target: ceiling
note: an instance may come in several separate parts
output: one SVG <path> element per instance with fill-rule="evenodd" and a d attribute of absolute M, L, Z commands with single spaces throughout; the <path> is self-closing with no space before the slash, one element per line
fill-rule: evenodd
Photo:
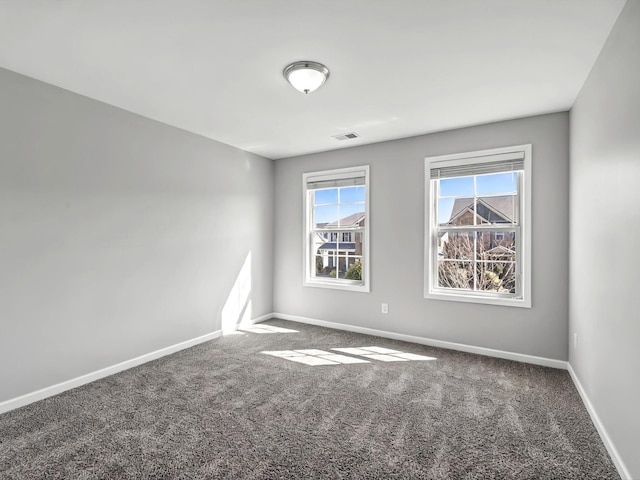
<path fill-rule="evenodd" d="M 0 0 L 0 66 L 121 108 L 269 158 L 281 158 L 550 112 L 570 109 L 626 0 L 231 0 Z M 282 69 L 295 60 L 316 60 L 328 66 L 332 74 L 324 86 L 307 96 L 296 91 L 283 78 Z M 339 141 L 331 136 L 357 131 L 361 138 Z"/>

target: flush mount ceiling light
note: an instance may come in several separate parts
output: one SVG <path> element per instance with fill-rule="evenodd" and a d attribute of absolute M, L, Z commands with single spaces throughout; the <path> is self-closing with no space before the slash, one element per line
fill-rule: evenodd
<path fill-rule="evenodd" d="M 283 74 L 289 83 L 297 90 L 306 94 L 314 91 L 324 84 L 330 74 L 329 69 L 325 66 L 317 62 L 309 61 L 298 61 L 289 65 L 284 69 Z"/>

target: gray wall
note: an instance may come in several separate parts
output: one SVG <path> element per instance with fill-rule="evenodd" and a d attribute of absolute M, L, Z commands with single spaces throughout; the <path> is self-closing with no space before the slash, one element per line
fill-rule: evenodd
<path fill-rule="evenodd" d="M 557 113 L 328 152 L 280 160 L 276 161 L 276 189 L 275 200 L 276 224 L 274 294 L 275 312 L 340 323 L 563 360 L 567 360 L 568 302 L 568 253 L 569 113 Z M 533 144 L 533 251 L 532 309 L 527 309 L 423 299 L 424 160 L 427 156 L 514 145 Z M 301 180 L 303 172 L 351 166 L 364 164 L 371 165 L 371 293 L 348 292 L 302 286 L 302 203 Z M 389 314 L 380 314 L 380 302 L 389 303 Z"/>
<path fill-rule="evenodd" d="M 272 312 L 273 188 L 274 162 L 141 117 L 19 75 L 0 69 L 0 402 L 220 329 L 222 309 L 249 252 L 252 291 L 250 295 L 253 317 Z"/>
<path fill-rule="evenodd" d="M 571 182 L 570 331 L 571 335 L 570 362 L 602 422 L 633 478 L 640 478 L 640 415 L 638 407 L 640 396 L 640 313 L 638 288 L 640 273 L 640 0 L 628 0 L 571 112 Z M 578 335 L 577 348 L 573 344 L 573 333 Z"/>

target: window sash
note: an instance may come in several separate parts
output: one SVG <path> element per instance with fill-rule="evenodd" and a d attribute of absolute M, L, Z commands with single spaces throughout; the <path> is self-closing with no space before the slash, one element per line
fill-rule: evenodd
<path fill-rule="evenodd" d="M 500 229 L 490 228 L 485 228 L 485 226 L 470 226 L 463 228 L 451 228 L 449 227 L 441 229 L 435 228 L 433 234 L 431 241 L 432 257 L 432 290 L 436 292 L 449 293 L 454 292 L 460 295 L 479 296 L 491 298 L 510 298 L 521 299 L 523 294 L 522 281 L 522 245 L 521 234 L 522 230 L 519 225 L 508 224 L 510 225 Z M 515 232 L 515 248 L 516 256 L 515 260 L 486 260 L 477 257 L 477 249 L 473 247 L 473 258 L 467 259 L 453 259 L 439 258 L 438 251 L 438 240 L 440 232 L 476 232 L 497 231 L 495 230 L 510 231 Z M 475 272 L 476 264 L 481 264 L 502 263 L 515 265 L 515 285 L 516 289 L 515 293 L 507 292 L 500 292 L 476 289 L 475 278 L 474 281 L 474 288 L 456 288 L 441 286 L 439 283 L 439 262 L 459 262 L 472 264 Z"/>
<path fill-rule="evenodd" d="M 432 299 L 516 307 L 531 308 L 532 280 L 531 272 L 532 268 L 531 249 L 532 235 L 531 212 L 531 178 L 532 144 L 525 144 L 471 152 L 465 152 L 425 157 L 425 212 L 428 220 L 425 224 L 425 240 L 424 297 Z M 438 235 L 446 232 L 461 233 L 465 231 L 482 233 L 488 231 L 513 231 L 518 227 L 519 232 L 513 235 L 517 254 L 515 259 L 518 269 L 515 281 L 518 288 L 515 294 L 481 291 L 475 291 L 468 289 L 438 288 Z M 480 224 L 473 225 L 439 226 L 439 219 L 444 223 L 449 220 L 438 218 L 438 209 L 436 205 L 438 193 L 434 187 L 440 179 L 505 172 L 518 172 L 517 187 L 517 223 L 503 224 Z M 477 285 L 482 285 L 481 279 Z"/>
<path fill-rule="evenodd" d="M 437 224 L 437 220 L 432 222 L 431 251 L 432 255 L 431 270 L 431 289 L 435 292 L 454 292 L 460 295 L 482 296 L 492 298 L 512 298 L 519 299 L 523 298 L 522 280 L 522 251 L 521 228 L 520 223 L 502 224 L 490 224 L 455 226 L 442 226 Z M 475 232 L 480 233 L 489 231 L 515 231 L 516 260 L 514 262 L 516 266 L 516 289 L 515 293 L 505 293 L 472 289 L 462 289 L 440 286 L 438 266 L 440 261 L 462 261 L 453 259 L 440 259 L 438 255 L 438 240 L 441 233 L 453 232 L 457 233 L 464 232 Z M 437 187 L 432 186 L 432 191 L 436 195 L 433 202 L 432 219 L 438 210 Z M 475 264 L 484 262 L 476 257 L 477 253 L 475 247 L 473 259 L 463 261 L 473 263 L 475 271 Z M 518 191 L 519 201 L 522 205 L 522 199 Z M 437 184 L 437 179 L 431 181 Z"/>
<path fill-rule="evenodd" d="M 304 253 L 306 266 L 303 273 L 303 285 L 349 290 L 363 292 L 369 292 L 369 254 L 368 250 L 369 234 L 368 218 L 369 214 L 369 166 L 361 166 L 323 172 L 303 173 L 304 214 L 305 218 Z M 337 260 L 350 264 L 358 260 L 362 265 L 362 280 L 354 280 L 341 278 L 337 274 L 335 278 L 316 275 L 316 258 L 322 254 L 318 252 L 318 235 L 324 235 L 328 233 L 338 233 L 335 241 L 329 239 L 325 242 L 338 244 L 347 243 L 356 243 L 355 235 L 359 237 L 358 252 L 332 251 L 327 250 L 325 254 Z M 315 222 L 315 208 L 324 205 L 335 205 L 340 206 L 361 204 L 365 219 L 364 226 L 346 226 L 326 225 L 319 228 Z M 355 201 L 320 203 L 315 203 L 315 193 L 319 190 L 355 186 L 365 187 L 364 196 L 364 201 Z M 352 241 L 343 241 L 343 232 L 350 232 Z"/>

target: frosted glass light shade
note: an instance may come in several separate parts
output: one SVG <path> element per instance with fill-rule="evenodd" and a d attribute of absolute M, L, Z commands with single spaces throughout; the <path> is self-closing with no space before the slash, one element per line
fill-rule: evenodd
<path fill-rule="evenodd" d="M 290 64 L 284 69 L 283 74 L 292 86 L 297 90 L 306 94 L 314 91 L 324 84 L 329 76 L 329 71 L 327 67 L 317 62 L 305 61 L 301 61 Z"/>

